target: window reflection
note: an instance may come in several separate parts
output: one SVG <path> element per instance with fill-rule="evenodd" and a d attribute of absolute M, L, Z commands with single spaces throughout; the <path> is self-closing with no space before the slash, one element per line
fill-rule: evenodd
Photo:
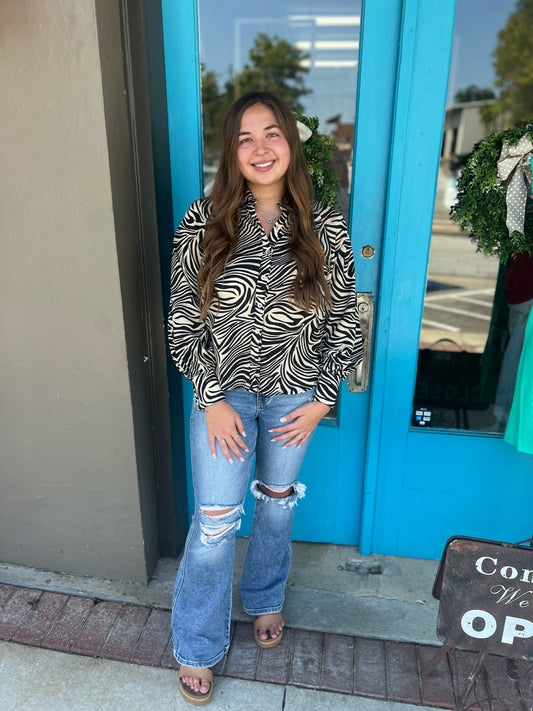
<path fill-rule="evenodd" d="M 533 37 L 527 29 L 529 20 L 533 19 L 533 0 L 458 0 L 453 55 L 434 214 L 426 293 L 420 337 L 417 377 L 413 405 L 412 426 L 424 428 L 460 429 L 485 432 L 503 432 L 512 400 L 525 322 L 533 304 L 533 259 L 525 254 L 505 264 L 476 250 L 478 245 L 450 219 L 450 208 L 457 198 L 457 181 L 467 157 L 480 140 L 519 121 L 533 122 Z M 530 196 L 527 209 L 532 210 Z"/>
<path fill-rule="evenodd" d="M 220 129 L 225 109 L 239 96 L 249 90 L 264 89 L 277 91 L 293 109 L 319 118 L 319 132 L 334 136 L 339 150 L 336 156 L 340 178 L 338 206 L 347 218 L 353 149 L 361 1 L 345 0 L 335 4 L 333 13 L 331 3 L 321 0 L 300 1 L 274 0 L 266 5 L 235 0 L 223 3 L 218 0 L 200 0 L 199 9 L 204 157 L 204 193 L 209 194 L 219 161 Z"/>

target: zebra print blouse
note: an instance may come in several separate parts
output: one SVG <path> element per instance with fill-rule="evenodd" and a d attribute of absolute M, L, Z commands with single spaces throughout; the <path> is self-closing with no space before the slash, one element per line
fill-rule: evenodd
<path fill-rule="evenodd" d="M 304 392 L 316 386 L 314 399 L 331 406 L 335 404 L 339 384 L 362 359 L 362 342 L 356 305 L 354 263 L 350 242 L 342 215 L 324 204 L 316 202 L 313 207 L 315 225 L 325 256 L 325 271 L 332 298 L 331 308 L 315 308 L 309 313 L 297 307 L 289 294 L 296 274 L 296 265 L 290 253 L 289 213 L 281 204 L 282 214 L 268 236 L 262 228 L 255 213 L 255 200 L 249 190 L 238 214 L 239 240 L 224 273 L 215 283 L 221 305 L 214 305 L 205 321 L 200 321 L 196 279 L 202 257 L 202 239 L 211 206 L 209 198 L 199 199 L 190 206 L 175 234 L 171 273 L 171 297 L 168 323 L 170 350 L 177 367 L 192 382 L 197 404 L 201 409 L 224 399 L 224 391 L 240 387 L 269 396 Z"/>

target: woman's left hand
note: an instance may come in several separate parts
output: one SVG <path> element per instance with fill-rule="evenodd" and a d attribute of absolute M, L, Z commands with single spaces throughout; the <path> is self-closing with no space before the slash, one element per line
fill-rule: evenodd
<path fill-rule="evenodd" d="M 326 404 L 316 401 L 311 401 L 297 408 L 283 417 L 280 421 L 288 423 L 281 426 L 270 429 L 269 432 L 277 435 L 271 441 L 285 441 L 283 448 L 289 447 L 293 445 L 302 446 L 311 435 L 321 419 L 327 415 L 331 408 Z"/>

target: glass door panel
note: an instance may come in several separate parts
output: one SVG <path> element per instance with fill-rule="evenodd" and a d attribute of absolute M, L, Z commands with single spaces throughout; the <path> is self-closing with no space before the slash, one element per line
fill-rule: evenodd
<path fill-rule="evenodd" d="M 234 100 L 247 91 L 257 89 L 274 90 L 286 99 L 292 108 L 319 119 L 319 132 L 334 136 L 338 147 L 338 166 L 340 177 L 338 207 L 348 219 L 353 146 L 361 9 L 361 0 L 341 0 L 333 3 L 322 0 L 274 0 L 267 4 L 240 1 L 199 0 L 199 12 L 204 170 L 204 193 L 209 194 L 219 160 L 221 122 L 226 109 Z"/>
<path fill-rule="evenodd" d="M 209 195 L 219 162 L 221 124 L 226 109 L 237 98 L 249 90 L 272 90 L 282 96 L 294 110 L 319 120 L 318 132 L 334 137 L 338 148 L 336 156 L 340 182 L 336 205 L 349 224 L 361 15 L 361 0 L 337 0 L 333 3 L 322 0 L 274 0 L 267 4 L 240 1 L 198 0 L 204 194 Z M 353 432 L 363 432 L 366 428 L 368 400 L 360 395 L 357 399 L 343 385 L 336 407 L 315 433 L 301 473 L 301 478 L 307 486 L 306 499 L 295 519 L 293 533 L 294 540 L 321 541 L 355 544 L 359 537 L 364 459 L 364 437 L 353 442 Z M 243 519 L 240 535 L 249 535 L 252 516 Z M 249 494 L 244 509 L 253 511 L 253 502 Z M 383 59 L 376 72 L 384 73 Z"/>
<path fill-rule="evenodd" d="M 522 3 L 511 0 L 458 0 L 453 51 L 433 222 L 432 237 L 419 346 L 419 355 L 411 425 L 416 428 L 435 429 L 453 429 L 497 433 L 504 430 L 511 403 L 521 343 L 519 329 L 524 325 L 533 300 L 517 309 L 507 301 L 512 301 L 509 266 L 477 250 L 476 240 L 460 230 L 450 217 L 450 210 L 456 199 L 458 177 L 467 157 L 480 140 L 495 132 L 533 118 L 533 78 L 526 87 L 519 84 L 520 78 L 514 79 L 508 63 L 515 55 L 516 29 L 525 18 L 520 19 Z M 526 278 L 533 286 L 533 258 L 526 267 Z M 533 49 L 533 39 L 526 32 L 527 42 L 522 59 Z"/>

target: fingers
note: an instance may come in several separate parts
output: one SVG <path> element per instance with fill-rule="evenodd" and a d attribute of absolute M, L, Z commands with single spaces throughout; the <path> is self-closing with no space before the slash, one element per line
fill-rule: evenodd
<path fill-rule="evenodd" d="M 215 457 L 216 459 L 216 440 L 215 435 L 209 432 L 209 445 L 211 453 L 214 459 Z"/>
<path fill-rule="evenodd" d="M 209 440 L 210 449 L 213 457 L 216 458 L 217 454 L 217 444 L 228 462 L 233 463 L 235 456 L 240 462 L 244 461 L 243 453 L 249 451 L 245 441 L 246 433 L 241 418 L 235 409 L 225 401 L 221 401 L 207 408 L 205 414 Z"/>
<path fill-rule="evenodd" d="M 280 422 L 286 423 L 276 427 L 270 428 L 269 431 L 271 433 L 283 433 L 281 434 L 289 433 L 298 429 L 301 431 L 305 426 L 303 418 L 294 417 L 292 412 L 284 417 L 280 418 Z M 297 429 L 295 423 L 300 423 L 300 427 Z"/>
<path fill-rule="evenodd" d="M 283 441 L 290 440 L 283 446 L 290 446 L 297 443 L 299 447 L 312 433 L 321 420 L 329 411 L 330 407 L 318 401 L 311 401 L 302 405 L 281 418 L 280 422 L 285 423 L 268 431 L 276 435 L 271 441 Z M 296 436 L 301 434 L 300 438 Z M 299 439 L 303 441 L 298 443 Z"/>
<path fill-rule="evenodd" d="M 295 445 L 300 446 L 310 437 L 314 430 L 317 423 L 310 423 L 306 421 L 301 417 L 282 427 L 269 429 L 269 432 L 275 435 L 271 438 L 271 442 L 283 442 L 283 449 Z"/>
<path fill-rule="evenodd" d="M 309 436 L 309 434 L 313 431 L 314 427 L 310 427 L 308 423 L 304 422 L 300 418 L 282 427 L 269 429 L 269 432 L 275 435 L 271 439 L 272 442 L 283 442 L 289 440 L 298 439 Z"/>
<path fill-rule="evenodd" d="M 294 445 L 298 448 L 302 446 L 308 438 L 310 434 L 301 433 L 297 433 L 297 434 L 284 444 L 283 443 L 282 449 L 285 449 Z"/>
<path fill-rule="evenodd" d="M 245 438 L 246 434 L 244 426 L 241 419 L 237 413 L 236 412 L 237 416 L 235 422 L 236 427 L 239 433 Z"/>
<path fill-rule="evenodd" d="M 273 442 L 283 442 L 283 449 L 296 445 L 298 447 L 302 446 L 312 434 L 319 422 L 325 409 L 318 403 L 307 403 L 297 408 L 280 419 L 283 424 L 278 427 L 271 428 L 269 432 L 275 435 L 271 440 Z M 315 405 L 319 405 L 318 409 Z"/>
<path fill-rule="evenodd" d="M 209 444 L 212 455 L 216 459 L 219 448 L 229 463 L 233 463 L 235 457 L 241 462 L 245 461 L 245 454 L 249 452 L 245 439 L 246 433 L 242 420 L 236 410 L 226 401 L 222 401 L 209 407 L 206 412 L 206 421 L 209 438 Z M 294 446 L 300 447 L 310 438 L 317 425 L 330 408 L 322 403 L 311 401 L 302 405 L 280 418 L 280 426 L 269 429 L 270 433 L 274 435 L 270 441 L 283 443 L 282 448 Z"/>
<path fill-rule="evenodd" d="M 279 421 L 283 423 L 290 422 L 302 415 L 305 414 L 306 410 L 305 405 L 299 407 L 283 416 Z"/>
<path fill-rule="evenodd" d="M 221 443 L 223 451 L 226 455 L 227 461 L 232 461 L 228 455 L 224 451 L 224 445 L 242 462 L 244 462 L 244 458 L 242 452 L 248 452 L 249 450 L 244 439 L 246 434 L 243 423 L 237 413 L 235 411 L 235 431 L 227 437 L 225 443 Z"/>
<path fill-rule="evenodd" d="M 241 435 L 236 432 L 234 434 L 230 434 L 225 437 L 217 438 L 218 443 L 223 454 L 230 463 L 233 463 L 232 453 L 239 461 L 244 462 L 243 452 L 248 452 L 249 450 Z M 215 457 L 216 459 L 216 452 Z"/>

